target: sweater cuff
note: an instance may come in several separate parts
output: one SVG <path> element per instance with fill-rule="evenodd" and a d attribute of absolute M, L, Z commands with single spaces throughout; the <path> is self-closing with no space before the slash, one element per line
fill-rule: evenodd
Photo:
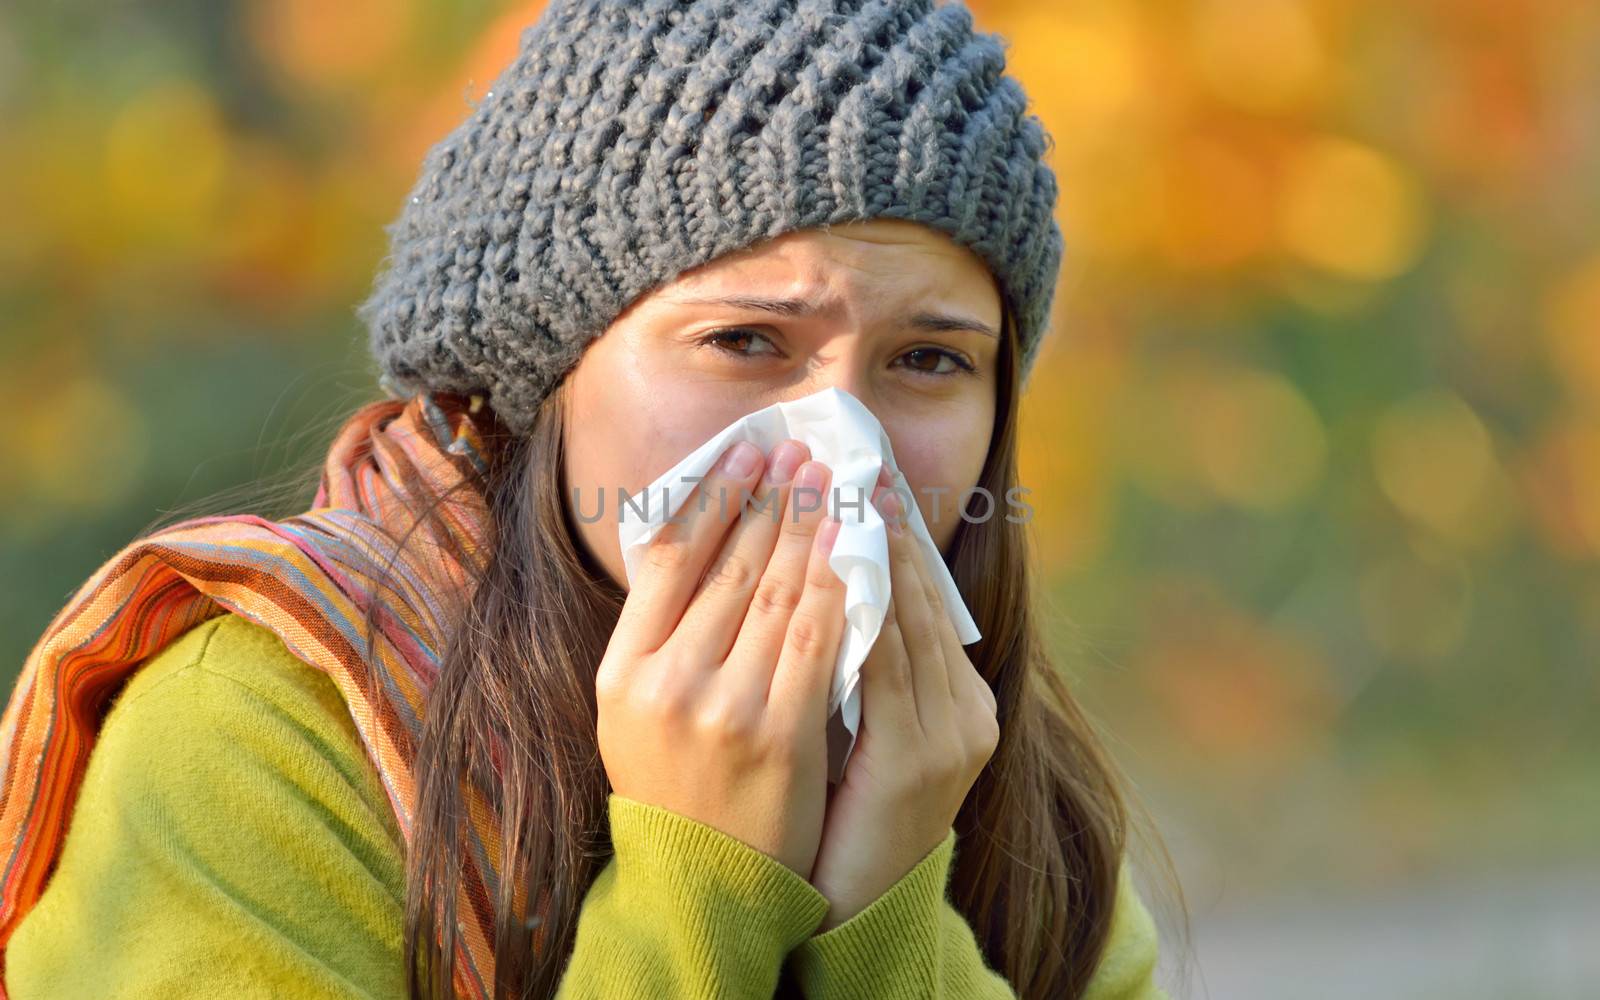
<path fill-rule="evenodd" d="M 809 1000 L 830 1000 L 868 996 L 923 996 L 923 991 L 904 992 L 912 984 L 934 985 L 940 976 L 942 939 L 939 916 L 943 907 L 956 844 L 956 832 L 952 826 L 943 841 L 902 878 L 859 913 L 832 929 L 803 941 L 789 956 L 796 976 Z"/>
<path fill-rule="evenodd" d="M 829 901 L 804 878 L 775 858 L 722 831 L 670 810 L 611 793 L 608 804 L 618 883 L 649 898 L 670 902 L 672 913 L 683 915 L 700 933 L 726 939 L 721 943 L 771 956 L 777 961 L 812 934 L 826 916 Z"/>

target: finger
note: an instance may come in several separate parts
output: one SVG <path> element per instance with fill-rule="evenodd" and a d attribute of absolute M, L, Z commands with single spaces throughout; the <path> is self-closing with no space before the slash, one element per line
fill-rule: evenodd
<path fill-rule="evenodd" d="M 766 692 L 770 716 L 793 732 L 826 724 L 828 700 L 844 626 L 845 583 L 828 563 L 841 524 L 837 519 L 828 516 L 817 529 L 810 549 L 802 597 L 789 621 L 783 647 Z"/>
<path fill-rule="evenodd" d="M 943 593 L 939 588 L 928 548 L 911 533 L 906 511 L 902 511 L 899 525 L 915 555 L 914 562 L 918 570 L 929 608 L 937 625 L 938 636 L 949 672 L 950 692 L 963 690 L 956 681 L 959 672 L 970 669 L 970 662 L 956 629 Z"/>
<path fill-rule="evenodd" d="M 773 674 L 785 644 L 791 620 L 804 595 L 816 528 L 826 514 L 827 487 L 832 474 L 824 463 L 808 461 L 799 466 L 787 497 L 773 550 L 747 607 L 736 638 L 726 659 L 724 671 L 745 671 L 750 689 L 764 692 L 770 687 Z"/>
<path fill-rule="evenodd" d="M 645 556 L 615 626 L 621 640 L 640 652 L 658 649 L 672 635 L 712 553 L 716 551 L 730 527 L 730 518 L 724 513 L 754 484 L 765 462 L 760 448 L 743 440 L 732 445 L 708 474 L 694 486 L 680 508 L 646 547 Z M 646 503 L 664 502 L 664 498 L 646 496 Z"/>
<path fill-rule="evenodd" d="M 927 549 L 918 542 L 912 541 L 918 556 L 916 560 L 925 587 L 929 607 L 937 624 L 939 640 L 947 670 L 946 676 L 953 720 L 977 722 L 976 713 L 981 712 L 991 720 L 997 718 L 997 700 L 987 681 L 980 675 L 965 650 L 950 615 L 948 607 L 937 585 Z"/>
<path fill-rule="evenodd" d="M 898 511 L 898 524 L 907 547 L 912 550 L 914 565 L 936 628 L 937 638 L 948 669 L 947 677 L 948 689 L 952 694 L 965 690 L 956 678 L 959 671 L 969 668 L 970 664 L 935 574 L 933 559 L 942 557 L 930 552 L 928 547 L 911 532 L 909 518 L 903 495 L 894 494 Z"/>
<path fill-rule="evenodd" d="M 892 600 L 888 606 L 878 636 L 860 668 L 862 728 L 874 732 L 874 740 L 889 736 L 901 741 L 921 738 L 921 727 L 918 719 L 910 664 Z"/>
<path fill-rule="evenodd" d="M 947 670 L 948 689 L 952 694 L 955 710 L 959 713 L 963 704 L 972 704 L 962 696 L 977 697 L 987 708 L 991 715 L 996 712 L 996 701 L 992 690 L 973 665 L 958 634 L 943 594 L 937 585 L 927 548 L 914 540 L 913 545 L 919 557 L 916 561 L 921 571 L 929 606 L 938 628 L 938 635 Z"/>
<path fill-rule="evenodd" d="M 962 721 L 977 723 L 984 716 L 991 720 L 998 720 L 997 698 L 990 685 L 960 644 L 953 625 L 947 623 L 942 630 L 945 636 L 945 647 L 955 711 Z"/>
<path fill-rule="evenodd" d="M 926 574 L 929 578 L 929 589 L 933 595 L 931 602 L 939 628 L 939 637 L 949 671 L 949 684 L 951 692 L 957 694 L 967 691 L 970 683 L 981 689 L 980 694 L 987 703 L 991 712 L 995 711 L 995 699 L 987 681 L 979 674 L 958 634 L 943 596 L 931 579 L 931 570 Z"/>
<path fill-rule="evenodd" d="M 893 490 L 882 490 L 876 499 L 889 524 L 889 546 L 891 569 L 891 594 L 910 665 L 917 714 L 924 733 L 931 738 L 940 733 L 947 733 L 954 720 L 954 708 L 945 656 L 935 611 L 929 600 L 930 589 L 918 544 L 903 522 L 903 501 Z"/>
<path fill-rule="evenodd" d="M 773 554 L 793 478 L 799 466 L 809 457 L 809 448 L 793 438 L 780 443 L 771 456 L 766 471 L 751 496 L 750 502 L 742 505 L 737 518 L 712 564 L 702 579 L 669 643 L 681 638 L 699 644 L 720 664 L 727 658 L 756 587 Z"/>

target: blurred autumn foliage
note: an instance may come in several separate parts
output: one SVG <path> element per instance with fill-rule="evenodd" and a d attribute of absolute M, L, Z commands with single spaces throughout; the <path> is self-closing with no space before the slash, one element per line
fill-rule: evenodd
<path fill-rule="evenodd" d="M 1068 251 L 1052 336 L 1027 392 L 1025 474 L 1061 657 L 1194 878 L 1245 889 L 1278 881 L 1372 883 L 1434 871 L 1591 858 L 1600 836 L 1600 670 L 1600 6 L 1588 0 L 1073 0 L 973 0 L 979 26 L 1006 36 L 1011 63 L 1052 135 Z M 0 8 L 0 392 L 8 403 L 0 446 L 0 621 L 9 672 L 84 577 L 164 509 L 314 461 L 339 415 L 374 394 L 354 313 L 384 249 L 384 232 L 428 147 L 460 119 L 510 57 L 537 4 L 282 0 L 104 4 L 67 1 Z"/>

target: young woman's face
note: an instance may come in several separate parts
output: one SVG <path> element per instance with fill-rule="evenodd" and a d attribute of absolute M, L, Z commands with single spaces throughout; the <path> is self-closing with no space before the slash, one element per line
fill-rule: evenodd
<path fill-rule="evenodd" d="M 616 503 L 619 488 L 635 494 L 732 421 L 769 405 L 835 386 L 856 396 L 880 420 L 932 536 L 943 551 L 960 523 L 957 501 L 982 473 L 995 413 L 1001 306 L 997 286 L 981 259 L 936 229 L 903 220 L 882 219 L 793 232 L 718 258 L 639 298 L 590 344 L 568 377 L 564 490 L 569 511 L 576 493 L 587 520 L 575 520 L 582 545 L 621 587 L 627 587 L 617 534 Z M 604 493 L 604 517 L 592 517 Z"/>

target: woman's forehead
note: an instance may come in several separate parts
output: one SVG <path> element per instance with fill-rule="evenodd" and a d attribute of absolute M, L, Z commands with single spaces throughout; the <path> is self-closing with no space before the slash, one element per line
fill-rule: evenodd
<path fill-rule="evenodd" d="M 875 301 L 887 296 L 959 301 L 998 320 L 1000 308 L 998 288 L 988 268 L 976 254 L 936 229 L 904 220 L 886 219 L 799 230 L 729 253 L 681 275 L 659 290 L 662 297 L 678 304 L 692 303 L 717 294 L 738 291 L 806 300 L 867 298 Z"/>

